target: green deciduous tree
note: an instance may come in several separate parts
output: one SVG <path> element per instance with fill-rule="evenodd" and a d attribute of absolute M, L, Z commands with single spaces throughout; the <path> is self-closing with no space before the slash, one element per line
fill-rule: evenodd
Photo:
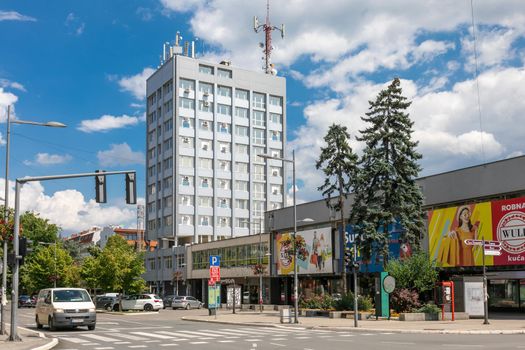
<path fill-rule="evenodd" d="M 341 227 L 342 241 L 344 242 L 345 227 L 344 206 L 344 201 L 352 187 L 357 168 L 356 164 L 358 157 L 353 152 L 349 144 L 350 136 L 346 127 L 332 123 L 324 139 L 326 146 L 321 148 L 321 153 L 316 164 L 316 169 L 322 169 L 325 176 L 324 184 L 318 188 L 322 193 L 326 200 L 327 205 L 335 211 L 340 213 L 341 223 Z M 343 289 L 345 294 L 347 293 L 346 272 L 346 265 L 342 271 Z M 337 196 L 337 202 L 331 199 Z"/>
<path fill-rule="evenodd" d="M 438 280 L 439 275 L 436 266 L 435 261 L 432 261 L 427 253 L 422 251 L 417 251 L 409 258 L 402 260 L 395 259 L 388 262 L 385 269 L 389 274 L 395 278 L 396 282 L 396 289 L 411 289 L 421 294 L 431 291 Z"/>
<path fill-rule="evenodd" d="M 418 162 L 422 157 L 416 150 L 417 142 L 412 141 L 413 124 L 406 110 L 411 104 L 402 94 L 399 78 L 395 78 L 388 87 L 380 92 L 374 101 L 369 101 L 369 112 L 361 119 L 369 125 L 363 130 L 358 140 L 365 142 L 365 148 L 359 163 L 360 169 L 355 186 L 355 203 L 352 210 L 352 220 L 358 233 L 356 239 L 364 258 L 369 259 L 373 252 L 377 252 L 387 263 L 389 238 L 388 225 L 398 220 L 402 226 L 401 240 L 417 248 L 420 237 L 424 231 L 424 213 L 422 209 L 422 194 L 415 181 L 420 169 Z"/>
<path fill-rule="evenodd" d="M 57 287 L 75 287 L 79 285 L 79 269 L 67 251 L 63 249 L 59 242 L 55 248 L 55 244 L 37 247 L 31 256 L 27 257 L 25 262 L 21 268 L 21 283 L 24 290 L 30 294 L 44 288 L 53 287 L 55 279 Z"/>
<path fill-rule="evenodd" d="M 60 229 L 57 225 L 50 223 L 48 219 L 41 218 L 38 213 L 30 212 L 26 212 L 20 216 L 20 221 L 22 229 L 23 235 L 29 239 L 36 243 L 41 242 L 54 243 L 58 238 L 58 233 Z"/>
<path fill-rule="evenodd" d="M 145 289 L 145 282 L 141 277 L 145 270 L 142 255 L 135 252 L 122 237 L 118 235 L 114 235 L 109 238 L 107 243 L 103 250 L 94 252 L 95 254 L 85 259 L 82 266 L 81 276 L 88 288 L 100 288 L 105 291 L 112 292 L 138 293 Z"/>

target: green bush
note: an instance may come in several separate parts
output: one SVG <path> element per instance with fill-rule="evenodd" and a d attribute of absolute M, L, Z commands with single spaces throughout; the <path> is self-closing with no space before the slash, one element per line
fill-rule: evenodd
<path fill-rule="evenodd" d="M 344 295 L 343 295 L 341 299 L 335 302 L 335 309 L 339 311 L 354 311 L 354 295 L 351 291 Z M 368 311 L 373 308 L 373 302 L 371 297 L 359 295 L 358 298 L 358 311 Z"/>
<path fill-rule="evenodd" d="M 329 295 L 325 294 L 326 295 L 317 295 L 310 298 L 302 298 L 299 303 L 299 304 L 301 308 L 310 309 L 314 309 L 329 310 L 334 308 L 334 302 L 333 298 Z"/>
<path fill-rule="evenodd" d="M 425 313 L 440 313 L 441 311 L 441 309 L 436 305 L 432 303 L 428 303 L 417 309 L 416 308 L 416 312 Z"/>
<path fill-rule="evenodd" d="M 420 307 L 419 297 L 418 293 L 412 290 L 402 288 L 404 289 L 396 289 L 391 295 L 391 306 L 395 312 L 413 312 L 411 311 Z"/>

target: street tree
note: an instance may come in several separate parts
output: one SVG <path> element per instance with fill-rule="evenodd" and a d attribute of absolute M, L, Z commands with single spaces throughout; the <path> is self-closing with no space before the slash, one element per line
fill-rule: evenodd
<path fill-rule="evenodd" d="M 81 275 L 88 287 L 99 288 L 105 291 L 114 291 L 130 293 L 137 293 L 145 290 L 145 282 L 141 277 L 145 270 L 142 255 L 135 252 L 131 246 L 120 235 L 114 235 L 109 238 L 105 247 L 94 256 L 89 257 L 84 260 L 82 267 Z"/>
<path fill-rule="evenodd" d="M 58 234 L 60 229 L 57 225 L 50 223 L 48 219 L 41 218 L 38 213 L 28 211 L 20 216 L 20 223 L 24 236 L 36 243 L 39 242 L 53 243 L 57 241 L 59 237 Z"/>
<path fill-rule="evenodd" d="M 56 287 L 75 287 L 79 285 L 79 269 L 67 251 L 60 244 L 56 244 L 35 247 L 36 250 L 31 255 L 26 258 L 24 263 L 21 268 L 21 284 L 28 294 L 35 292 L 43 288 L 53 287 L 56 279 Z"/>
<path fill-rule="evenodd" d="M 327 206 L 335 212 L 340 212 L 341 236 L 341 242 L 344 242 L 345 228 L 344 201 L 353 186 L 353 182 L 356 175 L 357 168 L 356 164 L 358 159 L 357 155 L 353 151 L 349 144 L 350 136 L 346 126 L 336 124 L 332 124 L 324 138 L 326 146 L 321 148 L 321 153 L 316 164 L 316 169 L 322 169 L 325 176 L 324 184 L 317 188 L 325 198 Z M 346 271 L 346 265 L 342 270 L 343 289 L 345 294 L 348 292 L 347 284 Z M 332 199 L 337 196 L 337 201 Z"/>
<path fill-rule="evenodd" d="M 401 241 L 417 248 L 420 238 L 424 231 L 424 213 L 422 209 L 422 193 L 415 181 L 420 170 L 418 162 L 422 157 L 416 149 L 418 143 L 412 140 L 413 124 L 406 109 L 412 104 L 402 94 L 399 78 L 395 78 L 389 86 L 380 92 L 374 101 L 369 101 L 369 112 L 361 119 L 369 125 L 362 131 L 358 140 L 364 142 L 365 147 L 359 163 L 360 170 L 356 179 L 355 190 L 355 203 L 352 210 L 352 222 L 356 224 L 355 228 L 357 232 L 356 240 L 364 259 L 370 259 L 373 253 L 383 257 L 384 264 L 388 262 L 389 226 L 398 221 L 403 229 L 400 235 Z"/>

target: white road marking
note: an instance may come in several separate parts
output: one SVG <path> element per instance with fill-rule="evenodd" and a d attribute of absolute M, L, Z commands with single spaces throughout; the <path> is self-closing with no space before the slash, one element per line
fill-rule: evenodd
<path fill-rule="evenodd" d="M 339 334 L 339 336 L 344 337 L 352 337 L 355 335 L 351 334 Z"/>
<path fill-rule="evenodd" d="M 208 344 L 208 342 L 200 341 L 198 342 L 190 342 L 189 344 L 195 345 L 202 344 Z"/>
<path fill-rule="evenodd" d="M 261 339 L 245 339 L 245 341 L 250 342 L 254 342 L 261 341 Z"/>
<path fill-rule="evenodd" d="M 141 341 L 145 339 L 144 338 L 125 333 L 107 333 L 118 337 L 120 337 L 129 340 Z"/>
<path fill-rule="evenodd" d="M 158 333 L 162 334 L 171 335 L 172 337 L 189 338 L 200 338 L 200 337 L 195 335 L 185 334 L 177 332 L 164 331 L 160 331 L 156 333 Z"/>
<path fill-rule="evenodd" d="M 220 340 L 217 342 L 222 343 L 233 343 L 236 341 L 230 340 Z"/>
<path fill-rule="evenodd" d="M 413 345 L 416 343 L 412 342 L 406 342 L 390 341 L 382 341 L 380 342 L 384 344 L 388 344 L 405 345 Z"/>
<path fill-rule="evenodd" d="M 144 337 L 149 337 L 161 339 L 171 339 L 174 337 L 165 335 L 151 333 L 141 332 L 132 332 L 132 334 L 141 335 L 146 336 Z"/>
<path fill-rule="evenodd" d="M 131 344 L 131 342 L 123 341 L 121 342 L 115 342 L 114 344 L 122 345 L 127 344 Z"/>
<path fill-rule="evenodd" d="M 127 347 L 131 348 L 145 348 L 148 346 L 144 345 L 131 345 Z"/>
<path fill-rule="evenodd" d="M 226 335 L 217 335 L 203 332 L 189 331 L 184 330 L 180 330 L 176 332 L 180 333 L 196 335 L 204 336 L 208 337 L 209 336 L 223 337 Z"/>
<path fill-rule="evenodd" d="M 173 344 L 161 344 L 159 345 L 163 347 L 172 346 L 176 346 L 180 345 L 175 343 Z"/>
<path fill-rule="evenodd" d="M 114 347 L 95 347 L 95 350 L 109 350 L 114 349 Z"/>
<path fill-rule="evenodd" d="M 74 343 L 82 343 L 91 342 L 88 340 L 78 338 L 74 338 L 64 337 L 60 336 L 59 339 L 62 340 L 68 341 Z"/>
<path fill-rule="evenodd" d="M 484 347 L 484 345 L 472 344 L 442 344 L 442 346 L 447 347 Z"/>
<path fill-rule="evenodd" d="M 151 343 L 160 342 L 160 340 L 150 340 L 146 341 L 143 342 L 147 343 Z"/>
<path fill-rule="evenodd" d="M 101 336 L 102 335 L 90 334 L 82 334 L 83 337 L 91 338 L 97 340 L 107 342 L 115 342 L 119 340 L 117 339 L 112 338 Z"/>
<path fill-rule="evenodd" d="M 283 347 L 286 346 L 284 344 L 272 343 L 269 344 L 271 345 Z"/>
<path fill-rule="evenodd" d="M 85 346 L 89 346 L 100 345 L 99 343 L 82 343 L 81 345 Z"/>

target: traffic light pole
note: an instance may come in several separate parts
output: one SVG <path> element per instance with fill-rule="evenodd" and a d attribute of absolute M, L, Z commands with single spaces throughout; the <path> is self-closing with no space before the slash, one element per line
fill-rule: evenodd
<path fill-rule="evenodd" d="M 20 192 L 23 185 L 28 182 L 55 180 L 88 177 L 94 177 L 102 174 L 98 172 L 94 172 L 92 173 L 73 174 L 63 175 L 58 175 L 35 177 L 28 177 L 16 179 L 15 192 L 14 232 L 13 243 L 13 249 L 15 257 L 13 266 L 12 287 L 11 321 L 9 341 L 20 341 L 20 338 L 17 333 L 18 296 L 19 288 L 19 269 L 21 256 L 19 254 L 20 213 Z M 110 175 L 127 174 L 131 173 L 135 175 L 135 171 L 114 171 L 110 172 L 104 172 L 104 175 Z M 132 202 L 136 202 L 136 198 L 132 198 Z"/>

